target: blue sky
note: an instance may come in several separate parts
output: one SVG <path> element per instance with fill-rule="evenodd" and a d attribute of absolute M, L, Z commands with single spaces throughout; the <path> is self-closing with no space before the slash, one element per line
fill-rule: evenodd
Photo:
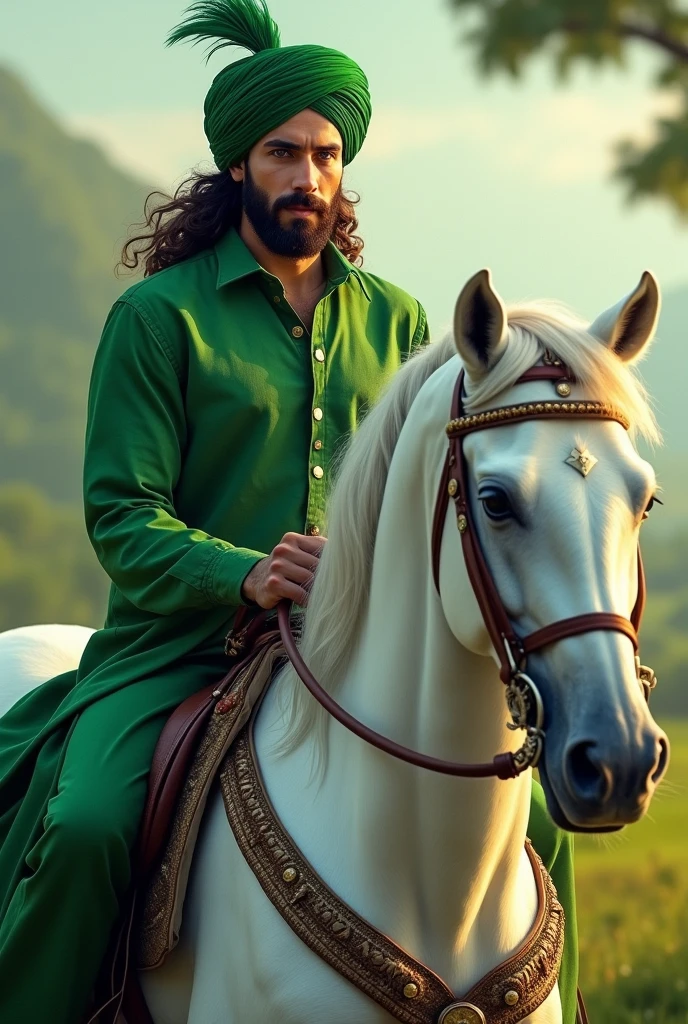
<path fill-rule="evenodd" d="M 545 63 L 534 67 L 520 86 L 502 78 L 486 84 L 475 76 L 470 53 L 459 41 L 464 27 L 441 0 L 349 0 L 345 5 L 327 0 L 270 0 L 284 43 L 318 42 L 340 48 L 359 61 L 370 79 L 375 115 L 363 151 L 348 170 L 347 183 L 362 194 L 360 216 L 368 269 L 401 284 L 423 301 L 437 330 L 448 325 L 457 293 L 468 276 L 484 265 L 492 268 L 496 286 L 507 300 L 544 296 L 561 299 L 590 317 L 632 288 L 645 266 L 656 271 L 665 289 L 688 284 L 688 228 L 659 202 L 627 207 L 620 187 L 609 180 L 614 139 L 647 131 L 654 115 L 670 108 L 671 98 L 659 96 L 649 87 L 653 58 L 639 46 L 628 72 L 578 73 L 567 87 L 557 87 Z M 185 4 L 172 0 L 121 0 L 115 5 L 73 0 L 36 0 L 4 10 L 0 60 L 20 73 L 38 96 L 73 132 L 97 139 L 120 164 L 155 184 L 172 185 L 189 167 L 209 159 L 202 128 L 202 102 L 213 75 L 231 56 L 226 49 L 205 66 L 200 48 L 162 46 L 166 31 L 178 21 Z"/>

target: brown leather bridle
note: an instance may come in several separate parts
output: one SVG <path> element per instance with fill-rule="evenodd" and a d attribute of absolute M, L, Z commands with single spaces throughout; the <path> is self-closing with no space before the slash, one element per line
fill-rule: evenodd
<path fill-rule="evenodd" d="M 284 601 L 277 607 L 278 621 L 284 647 L 296 671 L 313 696 L 340 724 L 382 751 L 414 765 L 452 776 L 513 778 L 539 761 L 545 735 L 543 730 L 544 710 L 538 690 L 525 670 L 527 655 L 559 640 L 592 631 L 604 630 L 620 632 L 632 641 L 636 658 L 636 670 L 647 699 L 657 680 L 651 669 L 641 665 L 638 656 L 638 632 L 645 602 L 646 590 L 641 554 L 638 546 L 637 598 L 630 619 L 611 612 L 593 612 L 562 619 L 521 638 L 515 632 L 488 567 L 477 534 L 469 501 L 467 464 L 463 448 L 464 437 L 473 432 L 516 422 L 545 418 L 569 420 L 579 418 L 616 421 L 628 430 L 629 422 L 622 412 L 606 402 L 556 400 L 521 403 L 466 416 L 463 411 L 464 370 L 460 372 L 455 386 L 447 432 L 449 443 L 434 513 L 431 544 L 433 576 L 438 594 L 441 544 L 450 500 L 454 502 L 466 569 L 486 627 L 500 663 L 500 677 L 506 688 L 507 703 L 512 719 L 509 728 L 526 730 L 526 739 L 519 751 L 496 754 L 491 762 L 467 764 L 432 757 L 406 747 L 374 731 L 344 710 L 319 683 L 302 659 L 290 628 L 290 602 Z M 569 395 L 575 378 L 559 363 L 532 367 L 519 378 L 518 384 L 539 381 L 555 382 L 558 395 Z"/>

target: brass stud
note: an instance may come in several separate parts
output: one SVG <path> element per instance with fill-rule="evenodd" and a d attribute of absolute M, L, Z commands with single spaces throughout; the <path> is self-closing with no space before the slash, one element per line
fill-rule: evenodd
<path fill-rule="evenodd" d="M 284 871 L 282 876 L 285 882 L 290 883 L 294 882 L 296 879 L 298 874 L 297 870 L 293 867 L 287 867 Z"/>
<path fill-rule="evenodd" d="M 457 524 L 460 534 L 464 534 L 468 526 L 468 522 L 466 517 L 464 514 L 460 514 L 457 518 Z"/>
<path fill-rule="evenodd" d="M 556 384 L 556 390 L 559 395 L 563 397 L 569 396 L 571 392 L 571 385 L 566 381 L 561 381 Z"/>
<path fill-rule="evenodd" d="M 453 478 L 448 481 L 448 495 L 453 496 L 457 493 L 458 487 L 458 483 L 456 479 Z"/>
<path fill-rule="evenodd" d="M 403 991 L 404 996 L 408 999 L 414 999 L 418 996 L 419 992 L 418 986 L 415 983 L 411 982 L 405 985 Z"/>
<path fill-rule="evenodd" d="M 519 1001 L 519 993 L 512 989 L 506 992 L 504 996 L 504 1001 L 507 1005 L 511 1006 L 516 1005 Z"/>

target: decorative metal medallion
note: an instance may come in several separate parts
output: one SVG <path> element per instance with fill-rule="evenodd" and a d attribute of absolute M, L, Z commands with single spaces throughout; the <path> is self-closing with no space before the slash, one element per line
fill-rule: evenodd
<path fill-rule="evenodd" d="M 598 461 L 585 447 L 582 451 L 577 448 L 574 448 L 564 462 L 580 472 L 585 478 Z"/>
<path fill-rule="evenodd" d="M 477 1007 L 470 1003 L 461 1001 L 451 1004 L 444 1010 L 438 1020 L 438 1024 L 486 1024 L 486 1018 L 482 1011 Z"/>
<path fill-rule="evenodd" d="M 544 708 L 540 694 L 532 679 L 526 673 L 516 670 L 506 688 L 506 701 L 512 721 L 506 725 L 511 730 L 522 729 L 526 731 L 526 738 L 522 746 L 514 754 L 514 759 L 520 770 L 526 767 L 537 765 L 541 754 L 544 737 L 543 727 L 544 719 Z"/>

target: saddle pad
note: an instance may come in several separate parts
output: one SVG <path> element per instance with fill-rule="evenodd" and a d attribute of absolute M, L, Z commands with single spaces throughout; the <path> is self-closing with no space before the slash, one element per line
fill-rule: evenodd
<path fill-rule="evenodd" d="M 138 930 L 137 966 L 142 970 L 158 968 L 178 942 L 184 901 L 194 849 L 211 786 L 222 761 L 237 735 L 241 732 L 279 664 L 283 662 L 285 654 L 278 631 L 266 634 L 259 642 L 255 653 L 238 674 L 230 690 L 218 700 L 193 760 L 173 818 L 169 836 L 159 863 L 151 874 L 141 895 L 140 924 Z"/>

